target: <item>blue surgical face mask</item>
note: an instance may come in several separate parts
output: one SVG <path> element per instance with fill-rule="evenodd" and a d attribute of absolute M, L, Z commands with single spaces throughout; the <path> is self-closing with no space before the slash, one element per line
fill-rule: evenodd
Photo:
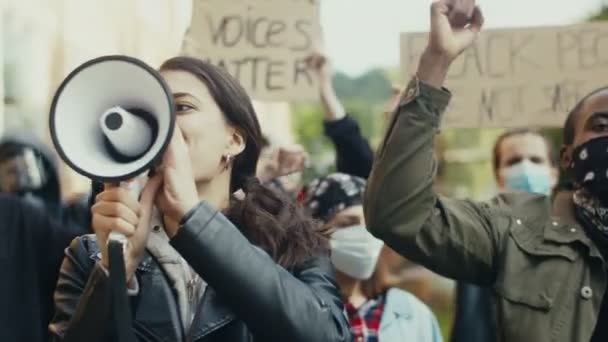
<path fill-rule="evenodd" d="M 505 183 L 505 188 L 512 190 L 514 190 L 550 195 L 552 190 L 552 176 L 550 167 L 533 163 L 527 160 L 521 162 L 513 165 L 503 171 L 503 176 Z"/>

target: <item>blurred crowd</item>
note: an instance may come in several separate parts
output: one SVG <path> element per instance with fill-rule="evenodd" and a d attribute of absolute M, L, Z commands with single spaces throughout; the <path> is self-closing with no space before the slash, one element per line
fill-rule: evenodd
<path fill-rule="evenodd" d="M 331 61 L 320 50 L 306 60 L 318 81 L 325 136 L 335 149 L 335 171 L 303 183 L 303 173 L 311 167 L 311 158 L 303 146 L 274 144 L 263 135 L 246 94 L 212 66 L 189 58 L 168 60 L 159 71 L 175 93 L 179 130 L 157 175 L 150 178 L 140 198 L 133 201 L 119 189 L 92 181 L 90 191 L 66 202 L 62 196 L 57 154 L 46 144 L 27 132 L 6 132 L 0 141 L 0 269 L 3 273 L 0 289 L 0 341 L 113 341 L 119 338 L 108 307 L 107 262 L 101 239 L 112 231 L 120 231 L 131 239 L 126 264 L 135 335 L 141 341 L 181 340 L 196 341 L 444 341 L 464 342 L 525 341 L 516 337 L 527 335 L 526 341 L 599 341 L 608 335 L 595 324 L 608 314 L 602 299 L 606 283 L 604 260 L 606 233 L 606 223 L 604 168 L 608 122 L 608 92 L 602 88 L 583 99 L 572 111 L 564 128 L 564 147 L 560 152 L 541 132 L 528 128 L 506 130 L 489 150 L 498 198 L 487 203 L 448 199 L 434 183 L 438 168 L 433 141 L 439 118 L 450 96 L 442 86 L 442 70 L 472 42 L 484 22 L 478 9 L 464 25 L 451 17 L 453 9 L 440 1 L 432 6 L 432 38 L 417 74 L 409 85 L 395 85 L 383 108 L 387 134 L 378 149 L 372 147 L 355 118 L 347 112 L 333 89 Z M 562 227 L 559 219 L 550 222 L 552 206 L 560 213 L 574 211 L 575 222 L 585 226 L 577 239 L 578 225 L 546 235 L 527 226 Z M 576 299 L 560 298 L 565 285 L 553 276 L 585 278 Z M 599 252 L 587 263 L 600 265 L 593 273 L 565 265 L 578 262 L 598 245 Z M 455 279 L 454 302 L 450 293 L 435 290 L 449 278 Z M 560 182 L 560 169 L 571 173 L 570 182 Z M 141 236 L 142 226 L 154 227 Z M 205 103 L 215 103 L 214 109 L 205 108 Z M 600 292 L 587 279 L 599 283 Z M 515 280 L 519 286 L 507 288 Z"/>

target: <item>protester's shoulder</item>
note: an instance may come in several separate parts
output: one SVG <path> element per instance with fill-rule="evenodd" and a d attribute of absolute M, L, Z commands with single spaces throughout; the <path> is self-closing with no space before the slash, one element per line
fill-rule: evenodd
<path fill-rule="evenodd" d="M 509 208 L 512 212 L 530 212 L 532 211 L 536 213 L 550 213 L 551 207 L 551 198 L 545 195 L 525 192 L 519 192 L 515 191 L 513 192 L 503 193 L 494 197 L 491 201 L 493 204 Z"/>
<path fill-rule="evenodd" d="M 0 220 L 6 224 L 9 222 L 20 229 L 41 228 L 48 230 L 50 226 L 54 226 L 58 225 L 48 213 L 40 207 L 36 206 L 20 197 L 13 194 L 0 194 Z"/>
<path fill-rule="evenodd" d="M 17 214 L 26 211 L 31 212 L 35 215 L 42 212 L 33 205 L 29 203 L 17 195 L 5 193 L 0 193 L 0 207 L 3 213 L 13 214 Z"/>
<path fill-rule="evenodd" d="M 503 209 L 503 211 L 516 220 L 519 219 L 523 221 L 539 222 L 548 220 L 551 216 L 552 207 L 551 198 L 544 195 L 525 192 L 511 192 L 501 194 L 492 199 L 491 203 Z"/>
<path fill-rule="evenodd" d="M 296 276 L 302 274 L 309 274 L 313 273 L 327 277 L 335 277 L 335 270 L 328 253 L 320 252 L 307 258 L 304 262 L 299 263 L 291 269 Z"/>

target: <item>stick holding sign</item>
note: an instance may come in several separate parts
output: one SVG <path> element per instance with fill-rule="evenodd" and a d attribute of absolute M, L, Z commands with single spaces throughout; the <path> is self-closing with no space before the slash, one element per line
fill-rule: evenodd
<path fill-rule="evenodd" d="M 596 23 L 559 27 L 527 28 L 495 30 L 485 30 L 475 45 L 467 50 L 452 66 L 446 85 L 454 94 L 453 100 L 444 120 L 445 127 L 510 127 L 533 126 L 561 126 L 569 110 L 587 93 L 594 89 L 608 85 L 608 24 Z M 419 58 L 426 45 L 428 33 L 413 33 L 401 35 L 401 62 L 404 75 L 411 75 L 416 69 Z"/>
<path fill-rule="evenodd" d="M 194 0 L 192 23 L 184 45 L 184 54 L 197 57 L 224 68 L 240 82 L 254 98 L 261 100 L 300 100 L 317 98 L 318 88 L 305 60 L 313 48 L 313 43 L 319 34 L 319 9 L 317 1 L 303 0 Z"/>

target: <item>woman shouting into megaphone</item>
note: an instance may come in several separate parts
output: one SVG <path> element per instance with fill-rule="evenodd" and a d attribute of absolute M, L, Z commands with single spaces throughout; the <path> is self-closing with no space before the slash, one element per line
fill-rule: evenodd
<path fill-rule="evenodd" d="M 139 200 L 123 187 L 106 186 L 97 196 L 92 210 L 94 234 L 75 239 L 66 251 L 55 295 L 56 314 L 49 328 L 57 341 L 114 341 L 107 268 L 106 242 L 111 232 L 120 232 L 128 238 L 124 255 L 133 323 L 132 330 L 139 341 L 192 341 L 203 342 L 228 341 L 350 341 L 350 335 L 328 253 L 329 248 L 326 234 L 293 203 L 261 185 L 255 177 L 256 165 L 260 153 L 262 136 L 256 114 L 248 96 L 235 80 L 222 70 L 197 59 L 178 56 L 164 63 L 159 70 L 175 96 L 177 128 L 161 165 L 147 182 Z M 230 196 L 240 189 L 246 195 L 239 199 Z"/>

